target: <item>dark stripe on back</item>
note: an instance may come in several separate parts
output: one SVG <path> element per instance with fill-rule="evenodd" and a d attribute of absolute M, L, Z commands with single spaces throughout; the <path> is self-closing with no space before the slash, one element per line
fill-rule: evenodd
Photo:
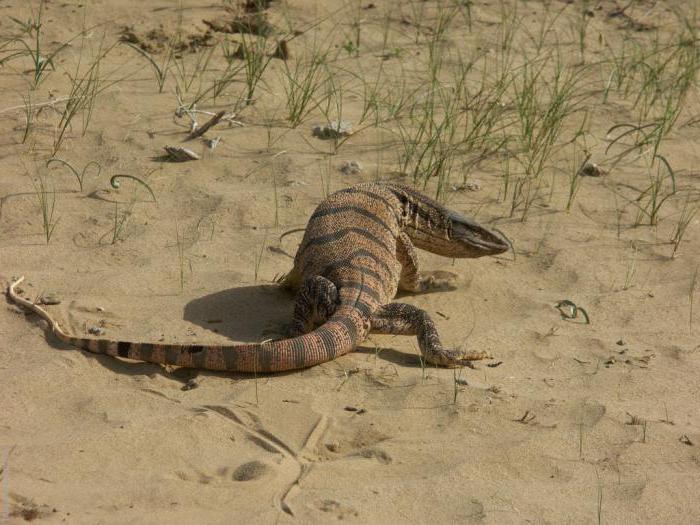
<path fill-rule="evenodd" d="M 329 206 L 328 208 L 316 210 L 309 219 L 309 222 L 313 221 L 314 219 L 347 212 L 353 212 L 361 215 L 369 219 L 382 227 L 391 233 L 392 229 L 386 223 L 382 218 L 364 208 L 353 205 L 347 205 L 345 206 Z"/>
<path fill-rule="evenodd" d="M 375 308 L 364 301 L 359 299 L 350 298 L 343 301 L 341 301 L 341 305 L 345 305 L 358 310 L 363 316 L 363 317 L 370 318 L 375 310 Z"/>
<path fill-rule="evenodd" d="M 371 287 L 366 283 L 357 282 L 348 280 L 340 280 L 338 287 L 338 291 L 345 289 L 357 290 L 367 295 L 373 299 L 378 302 L 382 302 L 380 298 L 379 293 Z"/>
<path fill-rule="evenodd" d="M 395 205 L 380 195 L 374 192 L 358 188 L 359 187 L 350 187 L 339 191 L 338 190 L 337 194 L 361 194 L 383 203 L 396 217 L 398 222 L 399 217 Z"/>
<path fill-rule="evenodd" d="M 321 275 L 327 278 L 330 272 L 338 268 L 346 267 L 355 269 L 365 274 L 374 278 L 379 281 L 383 281 L 393 274 L 393 273 L 387 264 L 369 251 L 362 249 L 354 252 L 345 259 L 326 265 Z M 376 272 L 370 269 L 365 266 L 361 266 L 352 262 L 358 257 L 366 257 L 371 259 L 386 272 L 386 275 L 382 277 Z M 310 259 L 306 264 L 304 270 L 305 271 L 309 264 L 312 264 Z"/>
<path fill-rule="evenodd" d="M 384 249 L 391 257 L 395 257 L 395 250 L 390 249 L 384 241 L 373 234 L 361 228 L 350 227 L 348 228 L 344 228 L 328 234 L 311 238 L 303 245 L 299 249 L 297 256 L 299 256 L 312 246 L 323 245 L 327 243 L 334 242 L 351 233 L 359 235 L 373 242 Z"/>
<path fill-rule="evenodd" d="M 322 274 L 325 278 L 334 270 L 340 267 L 346 267 L 357 271 L 365 275 L 373 278 L 377 281 L 381 282 L 383 278 L 376 272 L 370 269 L 352 264 L 346 260 L 326 266 Z"/>

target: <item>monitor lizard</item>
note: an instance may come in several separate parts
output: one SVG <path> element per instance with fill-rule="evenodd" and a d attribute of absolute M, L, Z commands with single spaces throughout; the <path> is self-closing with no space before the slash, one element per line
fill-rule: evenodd
<path fill-rule="evenodd" d="M 210 344 L 162 344 L 79 337 L 68 334 L 43 308 L 18 295 L 16 288 L 23 278 L 13 281 L 8 290 L 9 298 L 46 319 L 54 335 L 63 342 L 91 352 L 148 362 L 214 370 L 249 372 L 276 372 L 309 367 L 332 360 L 351 351 L 370 333 L 416 335 L 424 362 L 450 367 L 470 364 L 464 353 L 443 347 L 433 321 L 425 311 L 413 305 L 391 302 L 398 290 L 421 292 L 451 288 L 457 276 L 448 272 L 419 272 L 416 248 L 451 258 L 472 258 L 503 253 L 511 247 L 504 236 L 444 207 L 436 201 L 406 186 L 397 184 L 375 182 L 358 184 L 329 195 L 315 210 L 309 220 L 292 269 L 285 279 L 285 284 L 297 292 L 290 338 L 251 344 L 224 345 Z"/>

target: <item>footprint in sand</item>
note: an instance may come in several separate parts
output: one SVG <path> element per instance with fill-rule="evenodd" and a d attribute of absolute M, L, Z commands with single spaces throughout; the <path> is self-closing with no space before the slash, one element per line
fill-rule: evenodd
<path fill-rule="evenodd" d="M 334 515 L 337 519 L 342 520 L 348 517 L 358 517 L 358 512 L 351 507 L 342 504 L 334 500 L 326 499 L 328 500 L 323 500 L 317 503 L 317 508 L 323 512 Z"/>
<path fill-rule="evenodd" d="M 376 430 L 368 423 L 357 426 L 352 426 L 346 422 L 336 422 L 333 429 L 329 432 L 326 440 L 322 448 L 317 449 L 318 456 L 326 460 L 334 460 L 340 457 L 375 459 L 380 463 L 385 465 L 392 462 L 392 457 L 384 450 L 377 445 L 391 437 Z"/>
<path fill-rule="evenodd" d="M 235 469 L 232 475 L 232 479 L 236 481 L 249 481 L 258 479 L 263 477 L 272 471 L 270 466 L 260 461 L 254 460 L 241 465 Z"/>
<path fill-rule="evenodd" d="M 381 449 L 377 448 L 366 448 L 350 455 L 352 456 L 365 458 L 370 459 L 376 459 L 379 463 L 384 464 L 388 464 L 392 462 L 392 458 L 388 453 Z"/>

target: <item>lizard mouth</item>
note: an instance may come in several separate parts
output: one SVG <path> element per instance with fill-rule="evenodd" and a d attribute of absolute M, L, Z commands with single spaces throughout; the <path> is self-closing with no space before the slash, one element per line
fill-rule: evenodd
<path fill-rule="evenodd" d="M 457 240 L 470 252 L 468 257 L 478 257 L 502 253 L 511 249 L 511 244 L 503 235 L 488 228 L 472 220 L 453 212 L 449 215 L 452 225 L 452 229 L 451 234 L 453 239 Z"/>

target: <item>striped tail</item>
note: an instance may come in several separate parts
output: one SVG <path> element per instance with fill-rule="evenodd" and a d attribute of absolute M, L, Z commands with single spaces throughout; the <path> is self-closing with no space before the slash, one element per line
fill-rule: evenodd
<path fill-rule="evenodd" d="M 9 287 L 8 294 L 13 301 L 29 309 L 47 321 L 52 332 L 60 341 L 94 353 L 103 354 L 154 363 L 213 370 L 256 373 L 277 372 L 309 367 L 328 361 L 352 351 L 366 335 L 369 329 L 369 322 L 357 309 L 342 307 L 325 323 L 312 332 L 293 338 L 256 344 L 221 345 L 156 344 L 75 337 L 65 332 L 55 320 L 41 307 L 16 294 L 15 288 L 24 278 L 20 278 Z"/>

